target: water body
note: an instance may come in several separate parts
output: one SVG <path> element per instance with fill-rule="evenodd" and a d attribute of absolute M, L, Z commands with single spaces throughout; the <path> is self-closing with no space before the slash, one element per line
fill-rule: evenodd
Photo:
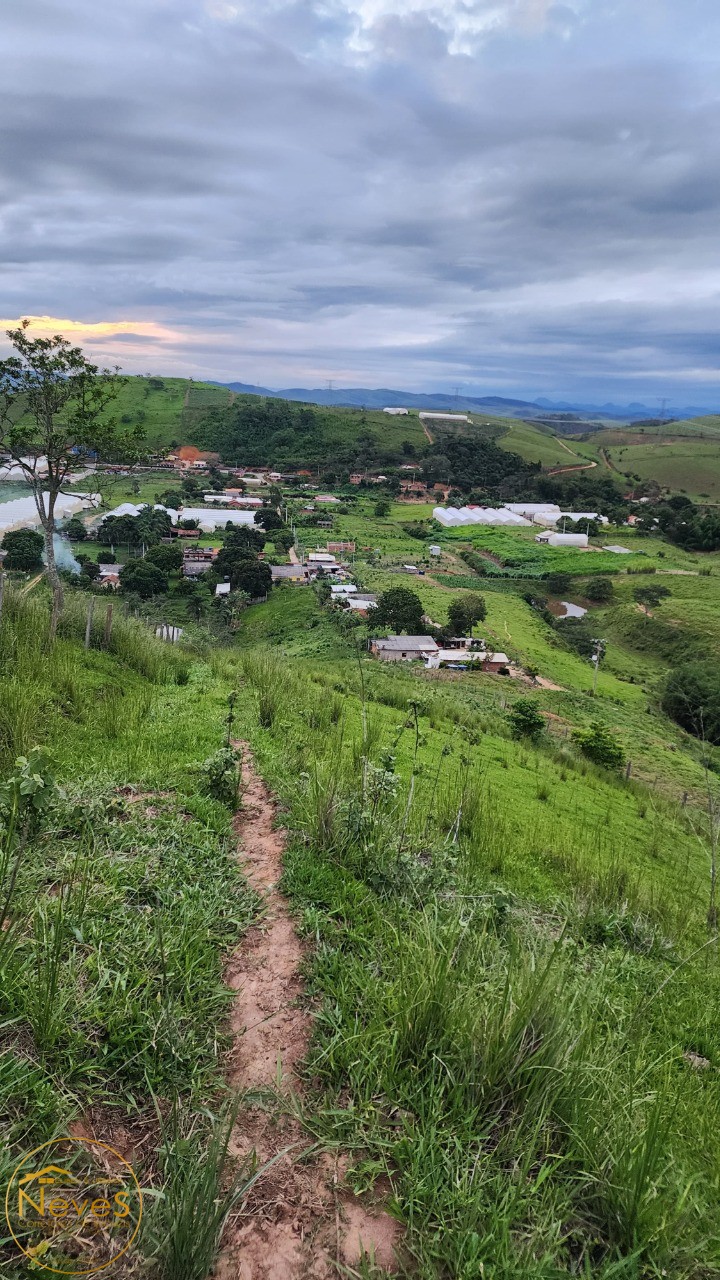
<path fill-rule="evenodd" d="M 22 498 L 27 497 L 29 493 L 29 487 L 22 484 L 4 482 L 0 480 L 0 504 Z"/>
<path fill-rule="evenodd" d="M 586 614 L 588 610 L 568 601 L 562 601 L 550 599 L 547 603 L 548 610 L 558 619 L 575 618 L 583 618 Z"/>

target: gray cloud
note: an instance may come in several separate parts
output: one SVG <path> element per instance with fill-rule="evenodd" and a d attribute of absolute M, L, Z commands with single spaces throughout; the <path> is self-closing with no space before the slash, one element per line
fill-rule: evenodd
<path fill-rule="evenodd" d="M 552 5 L 544 0 L 327 0 L 267 0 L 128 0 L 121 6 L 27 0 L 3 16 L 5 64 L 0 110 L 12 126 L 0 136 L 0 251 L 4 313 L 145 324 L 143 337 L 92 338 L 94 350 L 134 371 L 146 370 L 150 342 L 157 370 L 286 386 L 321 378 L 425 388 L 463 384 L 487 391 L 630 398 L 666 394 L 719 403 L 716 333 L 720 303 L 720 115 L 714 62 L 720 19 L 709 0 L 696 0 L 691 24 L 676 0 L 622 0 L 611 8 L 597 0 Z"/>

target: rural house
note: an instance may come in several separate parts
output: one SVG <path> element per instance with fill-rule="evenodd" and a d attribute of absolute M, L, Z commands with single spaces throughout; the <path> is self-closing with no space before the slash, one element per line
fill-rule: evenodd
<path fill-rule="evenodd" d="M 388 636 L 388 637 L 372 639 L 370 646 L 371 651 L 380 661 L 401 661 L 426 660 L 429 656 L 438 652 L 439 647 L 434 639 L 428 636 Z"/>

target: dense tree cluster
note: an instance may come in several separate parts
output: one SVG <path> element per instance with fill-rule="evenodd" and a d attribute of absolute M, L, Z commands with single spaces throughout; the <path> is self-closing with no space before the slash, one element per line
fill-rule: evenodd
<path fill-rule="evenodd" d="M 106 517 L 99 527 L 95 536 L 100 544 L 106 546 L 128 545 L 134 547 L 156 545 L 163 538 L 169 536 L 172 525 L 170 517 L 165 511 L 158 511 L 148 505 L 142 509 L 139 515 L 135 517 L 128 515 Z"/>
<path fill-rule="evenodd" d="M 681 495 L 677 495 L 665 502 L 643 512 L 642 527 L 647 531 L 657 527 L 668 540 L 689 551 L 715 551 L 720 549 L 720 514 L 716 510 L 694 506 L 690 500 Z"/>

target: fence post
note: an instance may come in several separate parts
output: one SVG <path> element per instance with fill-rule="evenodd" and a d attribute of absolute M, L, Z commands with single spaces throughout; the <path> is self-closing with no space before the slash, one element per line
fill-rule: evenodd
<path fill-rule="evenodd" d="M 86 625 L 84 647 L 87 652 L 90 646 L 91 632 L 94 608 L 94 597 L 91 597 L 89 602 Z"/>
<path fill-rule="evenodd" d="M 111 602 L 107 608 L 104 630 L 104 643 L 107 647 L 110 641 L 112 629 L 113 615 L 113 606 Z"/>
<path fill-rule="evenodd" d="M 4 599 L 5 585 L 5 581 L 6 581 L 4 572 L 0 569 L 0 618 L 2 615 L 3 603 Z"/>
<path fill-rule="evenodd" d="M 625 775 L 627 780 L 631 779 L 632 769 L 632 761 L 628 759 Z"/>

